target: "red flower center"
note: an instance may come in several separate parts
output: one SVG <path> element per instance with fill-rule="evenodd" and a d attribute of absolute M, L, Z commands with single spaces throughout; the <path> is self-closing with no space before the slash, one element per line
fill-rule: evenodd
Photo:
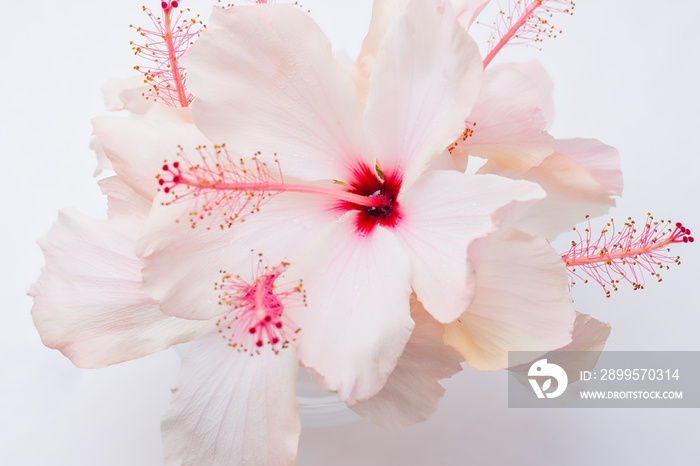
<path fill-rule="evenodd" d="M 356 225 L 358 233 L 365 234 L 370 232 L 378 225 L 390 228 L 396 227 L 402 216 L 399 203 L 397 199 L 400 191 L 402 180 L 401 173 L 394 171 L 384 173 L 372 169 L 363 163 L 353 174 L 349 192 L 371 198 L 379 199 L 379 203 L 375 206 L 365 206 L 347 202 L 342 203 L 342 210 L 358 210 Z"/>

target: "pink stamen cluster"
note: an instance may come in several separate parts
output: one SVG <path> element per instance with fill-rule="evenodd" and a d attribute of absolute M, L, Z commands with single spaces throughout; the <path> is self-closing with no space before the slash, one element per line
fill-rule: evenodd
<path fill-rule="evenodd" d="M 588 282 L 586 276 L 600 284 L 604 289 L 607 297 L 610 297 L 609 285 L 615 292 L 620 281 L 626 281 L 632 284 L 635 290 L 644 288 L 645 275 L 650 275 L 662 282 L 659 271 L 668 268 L 670 263 L 680 264 L 680 257 L 669 255 L 670 250 L 669 245 L 675 243 L 688 243 L 694 241 L 690 231 L 680 223 L 673 225 L 671 221 L 655 221 L 650 213 L 640 233 L 634 220 L 630 218 L 618 232 L 612 219 L 594 240 L 591 232 L 590 221 L 583 235 L 574 227 L 579 236 L 579 242 L 572 241 L 571 249 L 561 257 L 566 263 L 572 286 L 576 277 Z"/>
<path fill-rule="evenodd" d="M 252 355 L 259 354 L 260 349 L 267 345 L 276 353 L 281 349 L 288 347 L 300 330 L 285 313 L 285 306 L 290 305 L 290 299 L 298 299 L 300 304 L 307 305 L 302 281 L 292 287 L 283 286 L 277 287 L 275 283 L 281 274 L 289 264 L 284 262 L 272 269 L 265 264 L 260 254 L 252 283 L 248 283 L 238 275 L 234 276 L 224 273 L 221 284 L 217 284 L 216 289 L 220 290 L 219 304 L 230 308 L 217 323 L 218 331 L 231 347 L 243 352 L 248 352 Z"/>
<path fill-rule="evenodd" d="M 494 26 L 495 31 L 489 40 L 491 49 L 482 62 L 485 69 L 493 59 L 506 45 L 527 44 L 542 42 L 547 37 L 554 38 L 563 32 L 550 23 L 550 19 L 557 13 L 573 14 L 574 2 L 570 0 L 514 0 L 512 4 L 512 9 L 508 12 L 501 10 Z"/>
<path fill-rule="evenodd" d="M 244 221 L 247 214 L 259 211 L 260 206 L 277 194 L 283 185 L 281 173 L 273 174 L 264 162 L 259 161 L 258 154 L 247 160 L 240 158 L 236 160 L 229 154 L 224 145 L 219 146 L 215 145 L 212 152 L 207 146 L 196 146 L 198 163 L 190 163 L 181 146 L 178 155 L 183 161 L 176 161 L 170 164 L 166 161 L 162 167 L 163 172 L 156 176 L 163 192 L 172 194 L 174 198 L 172 202 L 190 198 L 194 199 L 193 210 L 189 212 L 190 227 L 195 228 L 199 221 L 209 218 L 218 223 L 220 229 L 229 228 L 237 221 Z"/>
<path fill-rule="evenodd" d="M 131 41 L 133 53 L 153 63 L 153 65 L 143 66 L 136 65 L 134 68 L 144 74 L 144 82 L 150 86 L 148 92 L 144 93 L 144 97 L 162 102 L 171 107 L 187 107 L 194 96 L 186 91 L 186 70 L 180 66 L 179 61 L 195 37 L 199 35 L 204 26 L 198 15 L 191 19 L 185 19 L 184 15 L 191 10 L 176 10 L 180 3 L 176 1 L 161 2 L 162 16 L 156 16 L 147 7 L 143 7 L 153 25 L 153 29 L 147 29 L 130 25 L 143 37 L 144 43 L 140 44 Z"/>

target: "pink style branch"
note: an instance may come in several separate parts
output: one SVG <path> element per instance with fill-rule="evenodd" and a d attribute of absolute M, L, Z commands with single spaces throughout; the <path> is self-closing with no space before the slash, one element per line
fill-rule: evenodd
<path fill-rule="evenodd" d="M 135 55 L 145 59 L 150 64 L 134 66 L 134 69 L 144 74 L 144 82 L 150 87 L 144 95 L 145 98 L 163 102 L 167 105 L 172 106 L 187 107 L 191 101 L 193 96 L 186 91 L 186 70 L 180 66 L 179 62 L 187 48 L 191 45 L 205 27 L 199 16 L 188 19 L 184 17 L 190 10 L 178 10 L 179 2 L 175 1 L 161 3 L 162 16 L 156 15 L 146 7 L 142 7 L 151 21 L 153 29 L 131 26 L 142 37 L 143 43 L 139 44 L 132 41 L 131 45 Z"/>

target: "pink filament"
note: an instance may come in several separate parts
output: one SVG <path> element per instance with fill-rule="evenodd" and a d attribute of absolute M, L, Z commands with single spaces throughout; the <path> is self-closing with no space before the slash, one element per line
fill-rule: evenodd
<path fill-rule="evenodd" d="M 527 7 L 523 13 L 505 33 L 494 47 L 483 60 L 483 65 L 485 69 L 500 51 L 512 38 L 516 33 L 529 19 L 534 10 L 541 6 L 543 2 L 540 0 L 535 0 Z"/>
<path fill-rule="evenodd" d="M 164 22 L 165 36 L 165 40 L 168 53 L 168 60 L 170 64 L 170 71 L 176 87 L 177 97 L 181 107 L 185 107 L 189 106 L 189 99 L 186 93 L 182 76 L 183 71 L 180 69 L 178 61 L 178 52 L 173 42 L 173 31 L 171 21 L 171 11 L 173 7 L 177 7 L 178 3 L 179 2 L 173 1 L 170 8 L 164 10 L 165 24 Z"/>
<path fill-rule="evenodd" d="M 135 54 L 151 62 L 150 66 L 135 66 L 134 68 L 143 73 L 145 78 L 144 83 L 148 84 L 151 88 L 143 95 L 148 99 L 158 100 L 172 107 L 187 107 L 193 96 L 187 92 L 185 82 L 186 78 L 184 69 L 180 66 L 179 61 L 186 50 L 203 27 L 202 22 L 195 19 L 185 20 L 183 16 L 185 12 L 181 10 L 174 16 L 173 11 L 180 3 L 176 1 L 166 2 L 161 2 L 162 16 L 156 16 L 147 8 L 143 8 L 151 21 L 153 28 L 149 29 L 131 26 L 142 36 L 143 44 L 131 43 Z"/>
<path fill-rule="evenodd" d="M 538 43 L 542 40 L 541 35 L 556 37 L 556 33 L 562 31 L 556 31 L 549 21 L 550 13 L 559 12 L 571 13 L 574 6 L 572 1 L 568 0 L 532 0 L 525 8 L 521 10 L 521 5 L 526 0 L 513 0 L 513 9 L 506 18 L 510 20 L 514 19 L 502 35 L 496 44 L 489 52 L 482 62 L 485 69 L 488 66 L 496 55 L 515 38 L 522 39 L 528 39 Z M 563 4 L 562 6 L 556 6 L 557 2 Z M 502 11 L 501 14 L 506 15 Z"/>

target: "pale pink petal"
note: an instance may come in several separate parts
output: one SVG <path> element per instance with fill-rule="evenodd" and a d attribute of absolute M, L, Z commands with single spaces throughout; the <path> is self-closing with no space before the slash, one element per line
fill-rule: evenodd
<path fill-rule="evenodd" d="M 283 349 L 277 354 L 268 348 L 256 355 L 239 352 L 228 346 L 218 333 L 212 333 L 193 342 L 183 360 L 170 404 L 161 424 L 166 465 L 214 465 L 218 466 L 261 465 L 294 465 L 300 428 L 295 391 L 298 364 L 292 348 Z"/>
<path fill-rule="evenodd" d="M 263 7 L 245 7 L 214 10 L 209 27 L 191 48 L 183 61 L 188 70 L 188 86 L 197 97 L 190 108 L 197 125 L 214 143 L 225 143 L 239 155 L 248 156 L 260 151 L 263 158 L 278 154 L 284 175 L 307 179 L 348 179 L 355 162 L 365 156 L 361 120 L 362 105 L 349 74 L 333 59 L 328 39 L 308 15 L 286 5 L 267 5 Z"/>
<path fill-rule="evenodd" d="M 352 72 L 353 79 L 359 91 L 364 103 L 366 103 L 367 95 L 369 91 L 369 79 L 373 69 L 377 53 L 381 44 L 388 30 L 404 9 L 409 0 L 375 0 L 373 3 L 371 19 L 369 29 L 363 41 L 361 49 L 356 59 Z"/>
<path fill-rule="evenodd" d="M 468 155 L 472 155 L 487 159 L 497 163 L 503 167 L 523 171 L 542 162 L 545 158 L 554 152 L 554 139 L 545 130 L 547 123 L 542 109 L 545 103 L 538 85 L 531 80 L 526 71 L 527 65 L 509 64 L 495 67 L 484 74 L 484 84 L 476 106 L 467 119 L 468 132 L 451 150 L 453 155 L 458 161 L 458 166 L 463 169 Z"/>
<path fill-rule="evenodd" d="M 246 217 L 244 222 L 235 224 L 230 228 L 221 229 L 215 219 L 201 221 L 196 228 L 190 228 L 188 221 L 192 207 L 188 199 L 169 205 L 160 205 L 160 201 L 173 200 L 168 195 L 162 194 L 158 197 L 141 236 L 138 253 L 144 260 L 143 274 L 145 290 L 161 303 L 162 311 L 168 314 L 191 319 L 208 319 L 222 312 L 215 284 L 220 282 L 224 271 L 234 274 L 249 275 L 260 254 L 272 267 L 283 261 L 295 263 L 294 255 L 308 240 L 338 215 L 329 208 L 328 201 L 320 197 L 294 193 L 283 193 L 261 206 L 259 211 Z M 198 282 L 201 286 L 190 286 Z"/>
<path fill-rule="evenodd" d="M 362 46 L 355 63 L 356 83 L 366 97 L 368 90 L 368 83 L 379 48 L 390 27 L 405 9 L 410 0 L 375 0 L 373 3 L 372 16 L 368 32 L 363 41 Z M 451 0 L 454 10 L 459 22 L 467 30 L 475 18 L 490 0 Z"/>
<path fill-rule="evenodd" d="M 112 176 L 98 181 L 102 193 L 107 196 L 108 204 L 108 214 L 109 218 L 124 216 L 132 216 L 140 219 L 145 220 L 151 208 L 151 204 L 150 200 L 138 194 L 126 184 L 123 180 L 116 176 Z"/>
<path fill-rule="evenodd" d="M 142 94 L 147 92 L 150 86 L 144 82 L 144 75 L 137 75 L 126 79 L 114 78 L 107 81 L 102 87 L 105 108 L 109 111 L 116 111 L 127 110 L 136 114 L 146 114 L 155 102 L 152 100 L 147 100 Z"/>
<path fill-rule="evenodd" d="M 304 366 L 314 370 L 323 377 L 323 388 L 337 392 L 342 401 L 351 404 L 370 398 L 382 388 L 409 338 L 413 325 L 409 310 L 409 299 L 411 292 L 409 285 L 410 270 L 408 257 L 392 234 L 380 226 L 366 236 L 359 236 L 355 230 L 355 220 L 352 214 L 348 214 L 311 241 L 288 269 L 289 281 L 302 280 L 306 290 L 308 307 L 293 310 L 291 316 L 301 329 L 298 338 L 298 356 Z"/>
<path fill-rule="evenodd" d="M 208 141 L 193 125 L 139 116 L 124 117 L 102 116 L 92 120 L 95 135 L 99 140 L 117 175 L 142 197 L 151 200 L 155 197 L 159 187 L 156 176 L 160 174 L 165 160 L 172 161 L 176 160 L 181 147 L 190 150 L 200 145 L 207 145 Z"/>
<path fill-rule="evenodd" d="M 452 4 L 457 14 L 457 17 L 462 27 L 468 30 L 473 22 L 482 10 L 486 7 L 490 0 L 452 0 Z"/>
<path fill-rule="evenodd" d="M 446 149 L 432 160 L 430 166 L 428 167 L 428 171 L 435 170 L 457 170 L 454 158 L 451 156 L 450 151 Z"/>
<path fill-rule="evenodd" d="M 581 371 L 592 370 L 595 366 L 610 334 L 610 324 L 598 320 L 589 315 L 576 312 L 576 318 L 573 329 L 572 341 L 567 345 L 549 352 L 537 358 L 538 359 L 546 358 L 548 362 L 557 364 L 564 368 L 567 373 L 569 384 L 580 380 Z M 508 369 L 517 374 L 521 382 L 529 388 L 529 384 L 526 380 L 529 368 L 535 360 L 533 359 Z"/>
<path fill-rule="evenodd" d="M 363 41 L 361 49 L 356 61 L 356 65 L 361 68 L 365 68 L 364 63 L 369 62 L 367 78 L 371 72 L 371 66 L 376 56 L 380 46 L 390 27 L 405 9 L 410 0 L 374 0 L 372 10 L 372 15 L 368 32 Z M 468 29 L 473 20 L 488 3 L 490 0 L 451 0 L 452 5 L 456 15 L 461 25 Z"/>
<path fill-rule="evenodd" d="M 570 344 L 562 348 L 562 350 L 569 351 L 602 351 L 606 343 L 609 336 L 611 327 L 609 323 L 603 322 L 596 319 L 589 315 L 576 312 L 577 316 L 574 327 L 572 341 Z"/>
<path fill-rule="evenodd" d="M 377 53 L 383 40 L 391 26 L 404 10 L 409 0 L 374 0 L 372 8 L 372 15 L 368 31 L 362 43 L 362 47 L 356 59 L 353 71 L 353 77 L 358 88 L 365 102 L 369 91 L 369 79 L 373 69 Z"/>
<path fill-rule="evenodd" d="M 481 84 L 482 66 L 477 47 L 457 22 L 450 3 L 444 0 L 434 2 L 410 1 L 404 12 L 392 25 L 380 47 L 372 72 L 365 116 L 365 128 L 383 169 L 403 172 L 404 185 L 410 184 L 425 170 L 433 157 L 439 154 L 463 132 L 465 119 L 476 101 Z"/>
<path fill-rule="evenodd" d="M 570 231 L 573 225 L 585 220 L 586 215 L 595 216 L 607 213 L 610 207 L 615 205 L 614 195 L 622 189 L 621 174 L 619 170 L 619 157 L 615 149 L 597 141 L 584 139 L 565 140 L 563 144 L 557 143 L 557 151 L 542 162 L 524 173 L 500 168 L 494 164 L 488 163 L 480 169 L 480 173 L 493 173 L 517 179 L 526 179 L 540 184 L 547 193 L 546 198 L 524 209 L 505 209 L 499 213 L 503 221 L 531 234 L 545 237 L 551 240 L 563 232 Z M 574 156 L 559 152 L 559 147 L 571 152 Z"/>
<path fill-rule="evenodd" d="M 544 129 L 548 130 L 553 122 L 555 115 L 555 108 L 553 96 L 554 82 L 540 62 L 535 60 L 522 63 L 512 64 L 518 71 L 526 75 L 537 88 L 539 93 L 537 101 L 540 109 L 547 123 Z"/>
<path fill-rule="evenodd" d="M 363 41 L 360 53 L 358 56 L 358 62 L 360 62 L 366 57 L 375 57 L 378 51 L 382 41 L 390 27 L 393 23 L 405 9 L 410 0 L 374 0 L 372 10 L 372 16 L 368 32 Z M 459 21 L 467 30 L 475 18 L 491 0 L 451 0 L 452 6 Z"/>
<path fill-rule="evenodd" d="M 556 141 L 556 152 L 567 156 L 572 159 L 585 168 L 594 180 L 605 190 L 614 195 L 621 196 L 623 188 L 623 180 L 621 170 L 619 152 L 613 147 L 594 139 L 560 139 Z"/>
<path fill-rule="evenodd" d="M 192 123 L 188 108 L 172 107 L 147 96 L 152 85 L 145 82 L 144 75 L 124 79 L 112 78 L 102 86 L 106 109 L 110 111 L 117 111 L 126 110 L 137 115 L 146 115 L 150 118 L 183 123 Z"/>
<path fill-rule="evenodd" d="M 356 62 L 356 65 L 362 68 L 365 61 L 369 59 L 373 62 L 386 35 L 389 29 L 404 10 L 410 0 L 374 0 L 372 8 L 372 15 L 368 32 L 363 41 L 361 49 Z M 371 63 L 368 69 L 367 77 L 371 74 Z"/>
<path fill-rule="evenodd" d="M 571 342 L 571 334 L 576 316 L 568 289 L 568 279 L 564 264 L 559 256 L 544 239 L 530 236 L 513 229 L 504 229 L 473 243 L 469 249 L 470 258 L 476 271 L 476 293 L 471 304 L 457 321 L 445 326 L 445 342 L 460 351 L 469 365 L 480 370 L 498 370 L 508 367 L 508 351 L 547 351 L 561 347 Z"/>
<path fill-rule="evenodd" d="M 439 384 L 438 380 L 448 378 L 461 370 L 461 355 L 443 342 L 443 327 L 431 317 L 412 294 L 411 301 L 411 316 L 415 323 L 415 328 L 394 370 L 389 377 L 385 386 L 378 394 L 368 400 L 351 406 L 354 411 L 365 419 L 383 428 L 395 431 L 426 420 L 437 409 L 439 400 L 446 390 Z"/>
<path fill-rule="evenodd" d="M 64 211 L 50 232 L 40 243 L 47 261 L 39 279 L 28 292 L 35 299 L 32 311 L 34 322 L 46 346 L 58 349 L 80 367 L 99 367 L 145 356 L 173 345 L 191 340 L 214 326 L 212 322 L 192 322 L 167 316 L 159 311 L 157 303 L 148 297 L 141 289 L 140 263 L 133 251 L 141 223 L 137 217 L 123 217 L 106 220 L 92 220 L 74 211 Z"/>
<path fill-rule="evenodd" d="M 100 142 L 97 138 L 92 138 L 89 145 L 90 149 L 94 151 L 96 156 L 97 161 L 97 165 L 94 172 L 93 176 L 98 177 L 104 170 L 112 170 L 111 164 L 104 151 Z"/>
<path fill-rule="evenodd" d="M 491 218 L 492 212 L 513 201 L 525 201 L 541 198 L 544 193 L 536 184 L 517 182 L 502 177 L 464 174 L 457 171 L 434 171 L 424 174 L 401 198 L 402 218 L 396 230 L 396 234 L 407 251 L 411 261 L 411 286 L 427 310 L 440 322 L 450 322 L 459 317 L 473 298 L 473 273 L 467 263 L 467 247 L 474 239 L 485 236 L 495 228 Z"/>

